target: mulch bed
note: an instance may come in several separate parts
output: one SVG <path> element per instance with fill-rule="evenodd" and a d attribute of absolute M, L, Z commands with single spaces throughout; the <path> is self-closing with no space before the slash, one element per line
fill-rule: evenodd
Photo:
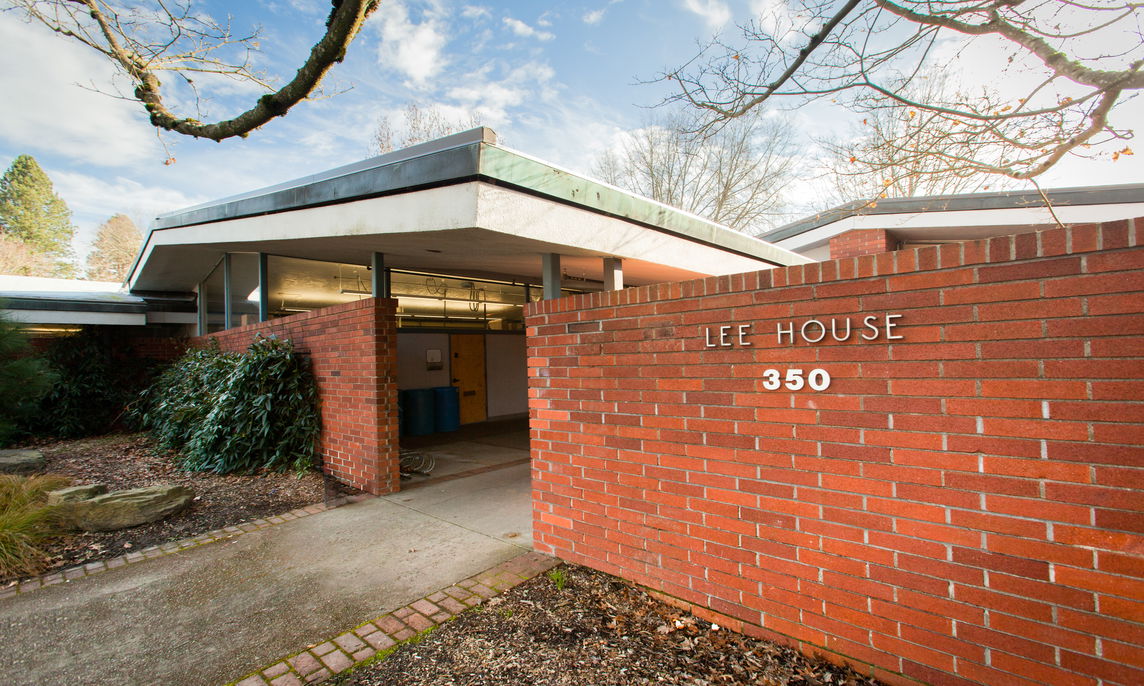
<path fill-rule="evenodd" d="M 729 684 L 775 685 L 874 686 L 880 682 L 821 660 L 809 659 L 792 649 L 725 630 L 656 600 L 632 584 L 580 566 L 563 565 L 555 573 L 567 575 L 563 590 L 549 577 L 539 576 L 439 627 L 416 643 L 405 644 L 387 657 L 332 682 L 340 686 L 446 686 L 523 685 L 536 686 L 680 684 L 706 686 Z"/>
<path fill-rule="evenodd" d="M 44 472 L 71 477 L 73 485 L 104 483 L 111 491 L 163 484 L 183 485 L 192 488 L 196 495 L 190 507 L 178 514 L 161 521 L 112 532 L 84 532 L 55 539 L 48 547 L 49 564 L 43 574 L 80 564 L 117 557 L 133 551 L 181 539 L 255 519 L 277 515 L 305 506 L 324 502 L 354 491 L 315 472 L 309 472 L 299 477 L 293 473 L 267 473 L 245 476 L 184 472 L 175 465 L 173 454 L 157 451 L 152 441 L 144 434 L 115 434 L 96 438 L 39 443 L 31 447 L 42 451 L 47 462 Z M 12 578 L 0 578 L 0 585 L 10 582 Z"/>

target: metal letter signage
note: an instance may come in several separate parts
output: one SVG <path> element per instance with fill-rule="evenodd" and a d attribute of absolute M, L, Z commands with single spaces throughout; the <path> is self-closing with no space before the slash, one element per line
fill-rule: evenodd
<path fill-rule="evenodd" d="M 828 340 L 839 342 L 849 341 L 856 334 L 856 341 L 870 342 L 882 339 L 887 341 L 900 340 L 905 336 L 895 333 L 901 314 L 887 314 L 823 319 L 812 318 L 801 322 L 790 321 L 776 322 L 775 335 L 776 346 L 803 344 L 816 344 Z M 791 391 L 807 390 L 818 391 L 826 390 L 831 385 L 831 376 L 825 369 L 765 369 L 762 375 L 762 387 L 766 390 L 778 390 L 784 388 Z M 714 327 L 704 327 L 705 348 L 742 348 L 754 346 L 751 340 L 753 324 L 727 324 Z"/>
<path fill-rule="evenodd" d="M 777 344 L 819 343 L 829 338 L 839 342 L 849 341 L 854 332 L 860 331 L 859 336 L 863 341 L 874 341 L 882 338 L 886 340 L 900 340 L 905 337 L 893 331 L 899 325 L 896 320 L 902 318 L 901 314 L 886 314 L 880 317 L 876 315 L 867 315 L 860 318 L 860 329 L 851 318 L 809 319 L 797 325 L 795 321 L 777 322 L 775 332 Z M 705 347 L 710 348 L 750 347 L 753 324 L 738 324 L 704 328 Z"/>

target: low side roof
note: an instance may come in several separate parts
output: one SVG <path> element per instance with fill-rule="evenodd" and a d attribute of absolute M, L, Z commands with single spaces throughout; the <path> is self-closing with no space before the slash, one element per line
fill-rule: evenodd
<path fill-rule="evenodd" d="M 408 243 L 423 261 L 406 254 L 406 267 L 432 269 L 435 261 L 423 244 L 443 239 L 425 232 L 458 231 L 464 240 L 489 242 L 495 233 L 518 254 L 548 251 L 577 256 L 612 256 L 639 259 L 632 249 L 651 250 L 642 256 L 649 264 L 656 263 L 656 246 L 664 247 L 664 240 L 644 237 L 626 253 L 608 252 L 600 241 L 576 242 L 588 235 L 534 223 L 527 232 L 504 226 L 512 222 L 491 215 L 490 207 L 512 213 L 516 206 L 495 194 L 476 192 L 471 207 L 457 206 L 451 214 L 429 204 L 443 200 L 441 194 L 426 191 L 475 184 L 496 187 L 579 212 L 573 218 L 564 213 L 563 221 L 596 225 L 598 230 L 624 232 L 633 229 L 671 241 L 673 254 L 678 256 L 688 244 L 707 257 L 695 260 L 696 269 L 688 270 L 684 260 L 673 265 L 672 277 L 722 272 L 712 266 L 718 255 L 726 255 L 727 269 L 739 271 L 806 262 L 801 256 L 682 211 L 581 176 L 496 144 L 493 131 L 480 128 L 275 186 L 166 214 L 157 218 L 129 279 L 132 288 L 163 289 L 186 287 L 185 275 L 165 286 L 154 268 L 160 261 L 177 268 L 180 258 L 199 263 L 228 249 L 291 254 L 286 242 L 314 257 L 366 264 L 369 249 L 390 254 Z M 401 205 L 407 213 L 422 210 L 428 216 L 438 215 L 438 225 L 424 219 L 399 230 L 389 230 L 384 214 Z M 356 226 L 336 227 L 329 223 L 336 213 L 346 220 L 355 212 L 346 208 L 322 213 L 321 208 L 361 204 L 373 208 L 367 221 Z M 273 226 L 290 224 L 301 211 L 315 229 L 308 234 L 278 235 Z M 323 239 L 323 230 L 339 240 L 352 239 L 352 259 Z M 468 265 L 459 256 L 452 268 L 479 271 L 475 255 Z M 227 240 L 208 227 L 227 225 Z M 402 203 L 372 201 L 407 195 Z M 610 220 L 602 225 L 586 218 L 590 215 Z M 451 200 L 469 202 L 458 194 L 447 194 Z"/>
<path fill-rule="evenodd" d="M 190 323 L 194 321 L 193 311 L 194 303 L 177 296 L 158 294 L 137 295 L 128 293 L 121 283 L 7 275 L 0 275 L 0 308 L 14 321 L 35 324 L 59 324 L 72 325 L 85 324 L 140 325 L 151 322 L 164 323 Z"/>
<path fill-rule="evenodd" d="M 996 192 L 855 201 L 824 211 L 777 228 L 761 236 L 766 241 L 777 243 L 839 223 L 838 232 L 855 228 L 882 228 L 886 229 L 986 227 L 1034 227 L 1055 225 L 1041 194 L 1035 191 L 1001 191 Z M 1054 209 L 1064 211 L 1069 217 L 1085 215 L 1068 211 L 1101 206 L 1113 208 L 1127 207 L 1111 219 L 1140 216 L 1140 205 L 1144 204 L 1144 184 L 1113 185 L 1046 190 L 1045 195 Z M 1079 221 L 1102 221 L 1108 219 L 1098 218 Z"/>

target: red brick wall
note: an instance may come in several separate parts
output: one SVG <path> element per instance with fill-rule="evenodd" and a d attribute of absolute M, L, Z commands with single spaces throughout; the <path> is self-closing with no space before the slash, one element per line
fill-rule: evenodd
<path fill-rule="evenodd" d="M 829 243 L 831 259 L 837 259 L 876 254 L 896 250 L 900 243 L 890 232 L 880 229 L 857 229 L 842 233 L 831 238 Z"/>
<path fill-rule="evenodd" d="M 1144 684 L 1144 226 L 1139 219 L 855 258 L 537 303 L 528 312 L 535 547 L 543 552 L 632 579 L 739 630 L 845 660 L 892 683 L 983 684 Z M 778 324 L 900 313 L 893 339 L 776 343 Z M 766 369 L 826 369 L 834 380 L 826 391 L 765 390 Z M 749 347 L 737 346 L 740 324 L 750 324 Z M 714 327 L 714 347 L 708 347 L 704 327 Z M 733 325 L 722 347 L 719 326 Z"/>
<path fill-rule="evenodd" d="M 319 388 L 322 426 L 321 449 L 324 470 L 346 483 L 374 494 L 394 492 L 399 489 L 396 366 L 396 300 L 366 298 L 362 300 L 212 334 L 225 351 L 244 351 L 259 333 L 292 340 L 295 350 L 309 355 Z"/>

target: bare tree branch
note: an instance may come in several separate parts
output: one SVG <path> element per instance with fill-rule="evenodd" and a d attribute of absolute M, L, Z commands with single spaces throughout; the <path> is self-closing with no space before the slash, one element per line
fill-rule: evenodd
<path fill-rule="evenodd" d="M 765 120 L 753 115 L 740 118 L 710 136 L 697 136 L 687 133 L 693 124 L 678 113 L 653 122 L 637 131 L 616 150 L 610 150 L 597 160 L 595 173 L 604 181 L 750 234 L 760 233 L 775 224 L 784 206 L 784 191 L 793 179 L 795 158 L 790 151 L 793 134 L 789 126 L 777 120 Z"/>
<path fill-rule="evenodd" d="M 1144 4 L 1119 0 L 870 0 L 801 0 L 788 10 L 761 17 L 742 26 L 743 41 L 735 45 L 716 39 L 685 66 L 663 76 L 678 85 L 678 94 L 669 100 L 683 100 L 707 115 L 697 128 L 707 133 L 746 113 L 777 102 L 795 105 L 827 96 L 861 113 L 882 107 L 906 107 L 931 115 L 919 120 L 978 144 L 944 157 L 953 171 L 967 170 L 1029 180 L 1046 172 L 1067 155 L 1088 155 L 1091 147 L 1134 137 L 1132 128 L 1116 128 L 1109 120 L 1116 107 L 1144 87 L 1143 30 Z M 944 65 L 934 63 L 937 41 L 960 35 L 966 40 L 989 37 L 1014 49 L 1008 61 L 997 66 L 998 77 L 1012 65 L 1035 65 L 1045 76 L 1028 90 L 1001 94 L 989 89 L 954 100 L 936 100 L 907 96 L 913 82 L 942 71 Z M 1103 47 L 1104 54 L 1081 56 L 1093 44 Z M 998 143 L 1007 150 L 996 155 Z"/>
<path fill-rule="evenodd" d="M 192 12 L 190 0 L 173 4 L 168 0 L 154 0 L 150 7 L 142 3 L 120 6 L 104 0 L 0 0 L 5 4 L 23 9 L 29 19 L 39 22 L 63 36 L 73 39 L 108 57 L 132 84 L 134 98 L 143 104 L 154 127 L 184 135 L 220 141 L 233 136 L 245 136 L 309 97 L 332 66 L 342 60 L 350 44 L 362 27 L 365 20 L 379 5 L 381 0 L 333 0 L 325 31 L 293 78 L 282 87 L 258 98 L 253 106 L 234 118 L 208 123 L 172 112 L 165 102 L 160 72 L 176 72 L 194 87 L 190 74 L 214 74 L 247 81 L 269 90 L 268 81 L 250 69 L 250 53 L 256 49 L 256 34 L 235 38 L 227 26 Z M 233 48 L 245 53 L 240 61 L 215 56 Z"/>

